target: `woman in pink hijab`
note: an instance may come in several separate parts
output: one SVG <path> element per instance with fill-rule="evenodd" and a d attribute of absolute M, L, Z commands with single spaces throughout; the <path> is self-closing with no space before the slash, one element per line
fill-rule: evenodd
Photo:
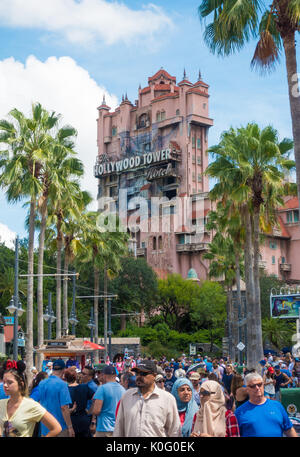
<path fill-rule="evenodd" d="M 195 422 L 191 436 L 196 437 L 198 436 L 203 437 L 225 437 L 240 436 L 237 421 L 232 411 L 227 409 L 225 403 L 225 397 L 221 385 L 215 381 L 209 380 L 201 383 L 200 394 L 200 400 L 201 406 L 197 414 Z"/>

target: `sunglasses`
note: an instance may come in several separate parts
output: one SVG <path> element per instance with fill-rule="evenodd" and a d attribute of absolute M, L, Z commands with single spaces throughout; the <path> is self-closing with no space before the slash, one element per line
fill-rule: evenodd
<path fill-rule="evenodd" d="M 208 396 L 215 393 L 216 392 L 211 392 L 204 390 L 205 391 L 200 391 L 200 396 Z"/>
<path fill-rule="evenodd" d="M 251 384 L 250 386 L 250 384 L 246 387 L 252 388 L 250 389 L 255 389 L 257 387 L 261 388 L 263 384 L 262 382 L 255 384 Z"/>
<path fill-rule="evenodd" d="M 150 374 L 152 374 L 150 372 L 146 372 L 138 371 L 137 374 L 137 376 L 140 376 L 145 377 Z"/>
<path fill-rule="evenodd" d="M 157 383 L 164 383 L 166 381 L 162 380 L 158 380 L 160 381 L 157 381 Z"/>

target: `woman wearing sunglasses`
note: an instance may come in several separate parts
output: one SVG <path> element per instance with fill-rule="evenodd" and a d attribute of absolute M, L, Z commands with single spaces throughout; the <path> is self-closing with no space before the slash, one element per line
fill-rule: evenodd
<path fill-rule="evenodd" d="M 236 437 L 240 436 L 237 421 L 232 411 L 226 408 L 225 401 L 225 397 L 221 385 L 215 381 L 209 380 L 202 383 L 200 390 L 200 400 L 201 406 L 197 414 L 193 430 L 191 436 L 196 437 Z"/>
<path fill-rule="evenodd" d="M 199 408 L 193 396 L 193 387 L 192 383 L 188 379 L 184 377 L 180 377 L 173 385 L 171 393 L 175 397 L 177 405 L 179 415 L 182 427 L 182 436 L 185 437 L 190 436 L 195 418 L 195 416 Z"/>
<path fill-rule="evenodd" d="M 6 437 L 32 437 L 36 424 L 41 421 L 49 430 L 47 437 L 56 436 L 60 433 L 61 427 L 57 420 L 43 407 L 39 403 L 28 397 L 28 392 L 27 379 L 25 373 L 25 364 L 21 361 L 7 361 L 4 366 L 5 372 L 3 378 L 3 385 L 5 394 L 10 398 L 0 400 L 0 424 L 1 436 Z"/>

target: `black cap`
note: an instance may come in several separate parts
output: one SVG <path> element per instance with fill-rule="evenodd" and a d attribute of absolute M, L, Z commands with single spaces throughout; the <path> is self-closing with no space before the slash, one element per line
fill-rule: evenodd
<path fill-rule="evenodd" d="M 115 368 L 113 367 L 114 366 L 108 365 L 103 369 L 102 373 L 108 375 L 115 375 L 117 374 Z"/>
<path fill-rule="evenodd" d="M 61 370 L 65 369 L 66 366 L 64 361 L 62 359 L 58 359 L 53 362 L 53 367 L 52 365 L 53 370 Z"/>
<path fill-rule="evenodd" d="M 132 371 L 137 371 L 147 372 L 155 374 L 157 374 L 157 367 L 154 361 L 149 360 L 145 359 L 147 360 L 143 360 L 136 366 L 138 367 L 133 368 Z"/>

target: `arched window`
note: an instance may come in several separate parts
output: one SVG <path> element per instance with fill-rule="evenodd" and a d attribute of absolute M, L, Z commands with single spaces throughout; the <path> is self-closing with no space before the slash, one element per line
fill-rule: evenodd
<path fill-rule="evenodd" d="M 156 114 L 156 121 L 158 121 L 158 123 L 161 119 L 161 114 L 159 110 Z"/>
<path fill-rule="evenodd" d="M 112 136 L 116 136 L 117 134 L 117 128 L 118 127 L 114 126 L 112 128 Z"/>
<path fill-rule="evenodd" d="M 176 111 L 176 116 L 179 116 L 180 115 L 180 111 L 178 108 Z"/>
<path fill-rule="evenodd" d="M 146 127 L 146 123 L 148 119 L 147 114 L 146 113 L 142 114 L 139 118 L 139 125 L 138 123 L 139 128 L 143 128 Z"/>
<path fill-rule="evenodd" d="M 159 236 L 158 241 L 158 249 L 161 250 L 163 249 L 162 238 L 162 236 Z"/>
<path fill-rule="evenodd" d="M 161 112 L 161 120 L 164 120 L 166 118 L 166 114 L 164 110 L 162 111 Z"/>
<path fill-rule="evenodd" d="M 156 250 L 156 237 L 153 237 L 153 250 Z"/>

